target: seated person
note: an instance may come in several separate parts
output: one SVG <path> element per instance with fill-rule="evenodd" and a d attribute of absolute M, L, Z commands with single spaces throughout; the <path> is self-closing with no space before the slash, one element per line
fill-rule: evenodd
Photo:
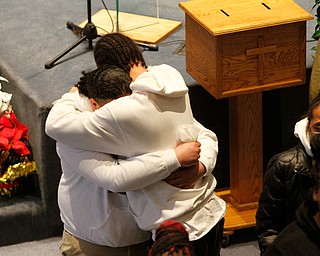
<path fill-rule="evenodd" d="M 260 197 L 259 204 L 256 214 L 256 226 L 257 238 L 262 256 L 266 249 L 284 228 L 295 219 L 295 211 L 307 196 L 309 190 L 312 185 L 311 172 L 311 168 L 313 159 L 319 159 L 319 151 L 314 145 L 315 135 L 319 134 L 320 130 L 320 97 L 318 96 L 311 104 L 307 113 L 307 117 L 296 123 L 294 133 L 299 140 L 298 144 L 294 147 L 286 151 L 280 153 L 272 157 L 269 162 L 264 176 L 263 185 L 263 190 Z"/>
<path fill-rule="evenodd" d="M 310 256 L 316 256 L 320 255 L 320 165 L 319 161 L 315 161 L 314 166 L 312 170 L 313 184 L 311 192 L 306 200 L 299 207 L 296 212 L 296 220 L 290 224 L 283 230 L 279 234 L 273 242 L 267 249 L 265 253 L 266 256 L 288 256 L 286 255 L 295 256 L 307 255 Z"/>

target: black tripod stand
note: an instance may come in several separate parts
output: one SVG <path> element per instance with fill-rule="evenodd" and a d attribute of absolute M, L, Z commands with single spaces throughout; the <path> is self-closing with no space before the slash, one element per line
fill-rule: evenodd
<path fill-rule="evenodd" d="M 73 49 L 84 41 L 88 39 L 89 44 L 89 48 L 93 48 L 93 43 L 92 45 L 93 39 L 94 39 L 98 37 L 96 26 L 92 23 L 91 16 L 91 0 L 87 0 L 87 9 L 88 21 L 84 28 L 82 28 L 78 26 L 70 21 L 66 23 L 68 28 L 70 29 L 76 34 L 80 35 L 81 37 L 80 39 L 66 49 L 51 60 L 46 63 L 45 66 L 46 69 L 49 69 L 53 67 L 56 61 L 57 61 Z M 148 44 L 140 42 L 134 42 L 141 47 L 150 51 L 158 51 L 158 45 L 154 44 Z"/>
<path fill-rule="evenodd" d="M 88 39 L 89 44 L 89 48 L 93 48 L 93 43 L 92 45 L 93 39 L 98 38 L 96 26 L 92 23 L 91 18 L 91 0 L 87 0 L 87 9 L 88 21 L 84 28 L 82 28 L 69 21 L 67 23 L 67 27 L 73 31 L 74 33 L 78 34 L 82 37 L 81 38 L 62 52 L 51 60 L 46 63 L 45 66 L 46 69 L 49 69 L 53 67 L 56 61 L 57 61 L 73 49 L 84 41 Z"/>

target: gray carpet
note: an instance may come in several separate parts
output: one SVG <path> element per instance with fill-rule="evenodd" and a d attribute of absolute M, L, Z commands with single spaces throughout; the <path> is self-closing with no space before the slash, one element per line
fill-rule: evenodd
<path fill-rule="evenodd" d="M 61 240 L 61 238 L 57 236 L 58 237 L 54 237 L 42 240 L 28 242 L 5 246 L 0 247 L 0 255 L 11 256 L 59 256 L 60 254 L 59 248 Z M 226 247 L 221 249 L 221 256 L 259 256 L 260 252 L 259 250 L 257 241 L 255 239 L 255 232 L 254 228 L 247 228 L 249 229 L 236 230 L 233 235 L 229 236 L 229 243 Z"/>
<path fill-rule="evenodd" d="M 60 243 L 60 237 L 52 237 L 54 238 L 44 239 L 44 240 L 28 242 L 9 246 L 0 247 L 0 255 L 11 256 L 55 256 L 60 255 L 59 247 Z M 257 243 L 254 241 L 252 242 L 243 243 L 231 245 L 227 247 L 222 249 L 221 256 L 259 256 L 259 251 Z"/>

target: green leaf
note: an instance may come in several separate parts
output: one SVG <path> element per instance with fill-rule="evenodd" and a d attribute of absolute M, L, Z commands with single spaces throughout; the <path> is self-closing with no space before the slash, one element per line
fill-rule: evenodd
<path fill-rule="evenodd" d="M 315 0 L 315 4 L 313 5 L 312 9 L 316 7 L 316 6 L 320 4 L 320 0 Z"/>
<path fill-rule="evenodd" d="M 315 31 L 315 32 L 312 36 L 313 39 L 318 40 L 319 40 L 320 34 L 320 30 L 319 30 Z"/>

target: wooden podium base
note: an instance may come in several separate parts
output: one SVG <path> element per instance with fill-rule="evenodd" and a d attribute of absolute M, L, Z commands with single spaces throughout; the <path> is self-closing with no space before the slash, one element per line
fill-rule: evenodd
<path fill-rule="evenodd" d="M 135 41 L 155 44 L 162 40 L 181 26 L 183 22 L 153 17 L 140 15 L 122 12 L 119 12 L 118 16 L 119 28 L 119 32 L 120 32 L 128 36 Z M 116 15 L 116 11 L 109 10 L 110 15 L 114 23 L 114 29 L 113 27 L 109 15 L 105 9 L 102 9 L 92 16 L 92 22 L 97 28 L 98 35 L 102 36 L 108 33 L 112 32 L 116 32 L 117 25 L 116 23 L 117 19 Z M 88 22 L 87 20 L 79 25 L 80 27 L 84 27 Z"/>
<path fill-rule="evenodd" d="M 223 191 L 216 194 L 226 201 L 227 207 L 224 230 L 225 245 L 228 243 L 229 237 L 235 230 L 247 228 L 255 226 L 255 214 L 258 207 L 259 198 L 262 190 L 263 176 L 263 168 L 262 163 L 263 159 L 262 144 L 262 92 L 248 94 L 235 96 L 229 98 L 229 116 L 230 138 L 230 186 L 229 190 Z"/>
<path fill-rule="evenodd" d="M 237 210 L 230 201 L 230 190 L 225 190 L 217 192 L 216 191 L 217 196 L 218 196 L 226 201 L 226 211 L 224 227 L 224 236 L 223 247 L 227 246 L 229 242 L 229 236 L 233 234 L 235 230 L 239 230 L 241 229 L 255 227 L 256 223 L 255 216 L 257 209 L 257 207 L 253 208 L 251 207 L 247 209 L 241 210 Z"/>

